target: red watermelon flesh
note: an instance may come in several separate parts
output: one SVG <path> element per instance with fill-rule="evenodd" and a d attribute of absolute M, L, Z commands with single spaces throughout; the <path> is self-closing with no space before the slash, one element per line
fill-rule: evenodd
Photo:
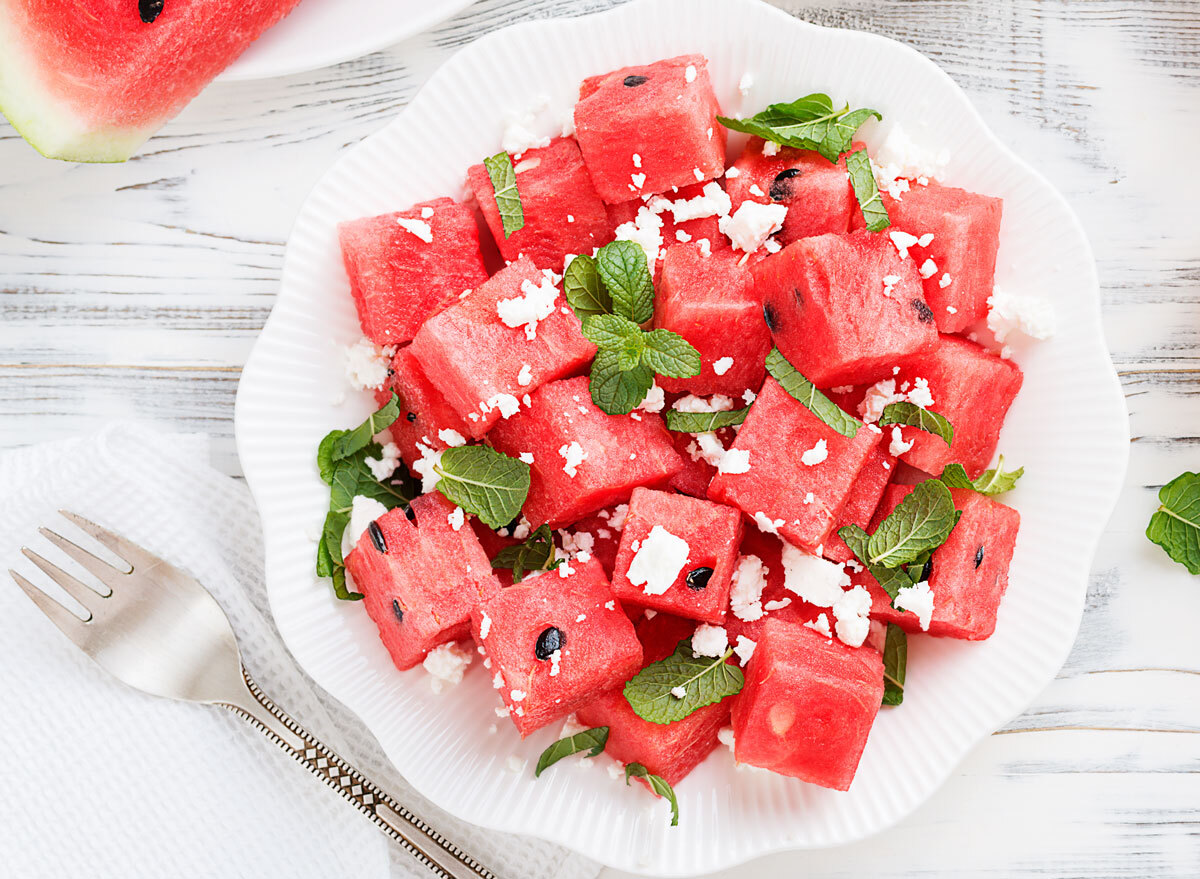
<path fill-rule="evenodd" d="M 573 138 L 554 138 L 547 147 L 528 149 L 514 164 L 524 221 L 523 227 L 506 237 L 491 181 L 483 164 L 474 165 L 468 171 L 468 181 L 499 250 L 505 260 L 513 261 L 523 254 L 540 268 L 561 272 L 567 254 L 589 254 L 612 239 L 611 227 L 605 205 L 596 193 L 576 143 Z"/>
<path fill-rule="evenodd" d="M 749 470 L 744 473 L 717 473 L 709 488 L 710 499 L 738 507 L 749 517 L 768 520 L 782 537 L 797 547 L 813 553 L 827 538 L 843 510 L 856 477 L 880 439 L 880 435 L 863 424 L 852 439 L 832 429 L 786 391 L 772 378 L 768 378 L 744 421 L 732 448 L 749 450 Z M 803 454 L 818 449 L 823 444 L 827 457 L 811 465 L 803 464 Z M 820 457 L 816 451 L 810 458 Z"/>
<path fill-rule="evenodd" d="M 767 204 L 773 203 L 786 204 L 788 211 L 783 226 L 776 237 L 783 244 L 828 233 L 844 233 L 849 230 L 852 217 L 859 212 L 843 156 L 835 165 L 816 152 L 781 146 L 774 156 L 763 155 L 764 140 L 753 136 L 726 176 L 726 186 L 735 212 L 746 200 Z M 852 151 L 865 146 L 855 141 Z"/>
<path fill-rule="evenodd" d="M 47 157 L 84 162 L 125 161 L 155 131 L 178 112 L 267 29 L 289 13 L 298 0 L 266 0 L 252 4 L 193 0 L 169 0 L 149 23 L 140 16 L 138 1 L 77 0 L 73 2 L 13 2 L 0 5 L 0 108 L 22 135 Z"/>
<path fill-rule="evenodd" d="M 597 348 L 582 335 L 580 322 L 559 292 L 553 311 L 536 325 L 536 338 L 529 339 L 524 327 L 511 327 L 502 322 L 497 309 L 500 301 L 524 298 L 528 290 L 542 285 L 546 276 L 524 256 L 476 288 L 470 295 L 429 319 L 413 339 L 412 350 L 430 379 L 468 424 L 472 437 L 480 437 L 502 417 L 501 400 L 519 401 L 545 383 L 580 370 L 595 354 Z"/>
<path fill-rule="evenodd" d="M 553 721 L 577 710 L 600 694 L 622 684 L 642 666 L 642 650 L 631 623 L 616 602 L 600 564 L 594 560 L 585 563 L 574 561 L 567 567 L 523 580 L 520 584 L 501 590 L 475 608 L 472 614 L 471 632 L 491 663 L 494 680 L 513 721 L 523 737 Z M 557 658 L 547 649 L 561 644 Z M 558 630 L 558 639 L 546 633 L 552 629 Z"/>
<path fill-rule="evenodd" d="M 667 392 L 688 392 L 699 395 L 723 394 L 738 398 L 748 389 L 757 391 L 765 375 L 764 360 L 771 347 L 771 335 L 761 318 L 762 300 L 756 293 L 751 272 L 739 264 L 739 257 L 731 248 L 704 256 L 697 243 L 671 245 L 667 250 L 656 295 L 654 326 L 667 329 L 683 337 L 699 351 L 702 365 L 700 374 L 691 378 L 675 379 L 660 377 L 657 381 Z"/>
<path fill-rule="evenodd" d="M 848 500 L 836 525 L 825 542 L 823 554 L 825 558 L 844 563 L 854 557 L 850 549 L 838 535 L 838 529 L 848 525 L 857 525 L 865 529 L 870 522 L 896 469 L 896 458 L 889 454 L 881 445 L 871 452 L 852 486 Z"/>
<path fill-rule="evenodd" d="M 570 532 L 577 537 L 582 534 L 590 535 L 591 547 L 589 551 L 593 557 L 600 562 L 607 575 L 611 577 L 614 568 L 622 530 L 614 525 L 614 521 L 623 525 L 623 518 L 627 510 L 627 504 L 616 507 L 590 514 L 578 520 L 571 526 Z"/>
<path fill-rule="evenodd" d="M 479 248 L 478 230 L 471 210 L 446 198 L 420 203 L 405 211 L 344 222 L 337 227 L 344 264 L 364 335 L 380 345 L 403 344 L 412 339 L 426 319 L 488 279 Z M 399 220 L 413 224 L 412 231 L 401 226 Z"/>
<path fill-rule="evenodd" d="M 720 111 L 707 71 L 707 61 L 702 55 L 687 55 L 639 66 L 625 68 L 583 81 L 574 113 L 577 140 L 598 194 L 612 205 L 720 176 L 724 170 L 726 130 L 715 120 Z"/>
<path fill-rule="evenodd" d="M 858 231 L 844 235 L 830 234 L 799 240 L 753 267 L 755 290 L 763 299 L 764 314 L 777 347 L 794 366 L 820 388 L 874 381 L 888 375 L 900 358 L 932 349 L 938 341 L 933 315 L 923 297 L 922 283 L 915 263 L 900 256 L 887 234 Z"/>
<path fill-rule="evenodd" d="M 745 669 L 745 684 L 732 709 L 736 760 L 836 790 L 849 790 L 884 693 L 882 656 L 871 647 L 852 648 L 794 622 L 770 619 L 763 628 L 753 656 Z"/>
<path fill-rule="evenodd" d="M 915 184 L 898 199 L 884 192 L 882 197 L 894 230 L 901 230 L 919 239 L 928 234 L 933 236 L 926 246 L 911 244 L 908 250 L 914 262 L 922 270 L 925 300 L 934 312 L 939 332 L 958 333 L 987 316 L 987 300 L 992 295 L 1003 204 L 1003 200 L 931 182 L 926 185 Z"/>
<path fill-rule="evenodd" d="M 450 444 L 440 435 L 444 431 L 453 431 L 463 437 L 469 436 L 469 426 L 447 402 L 426 376 L 409 346 L 398 350 L 392 361 L 389 378 L 383 389 L 376 392 L 377 403 L 386 403 L 393 391 L 400 397 L 400 416 L 389 429 L 394 442 L 399 446 L 402 458 L 410 467 L 423 456 L 417 447 L 418 442 L 436 451 L 448 448 Z"/>
<path fill-rule="evenodd" d="M 994 632 L 999 606 L 1007 587 L 1009 568 L 1020 524 L 1019 513 L 1006 505 L 968 489 L 950 489 L 956 507 L 963 515 L 945 543 L 933 552 L 930 568 L 929 587 L 934 597 L 933 613 L 928 631 L 930 635 L 972 640 L 986 640 Z M 890 598 L 867 571 L 853 575 L 854 583 L 865 585 L 872 595 L 872 617 L 887 622 L 894 622 L 913 633 L 921 631 L 916 614 L 892 607 Z M 912 491 L 912 486 L 892 486 L 888 490 L 871 527 L 871 532 Z"/>
<path fill-rule="evenodd" d="M 684 469 L 671 480 L 669 487 L 673 490 L 692 497 L 706 499 L 709 486 L 718 469 L 703 458 L 698 449 L 696 435 L 673 431 L 669 433 L 674 446 L 683 461 Z M 731 444 L 735 435 L 732 430 L 724 429 L 716 432 L 722 444 L 726 449 Z"/>
<path fill-rule="evenodd" d="M 375 521 L 387 552 L 381 552 L 369 528 L 345 559 L 346 567 L 364 598 L 365 607 L 398 669 L 407 669 L 419 664 L 433 647 L 468 636 L 470 612 L 485 600 L 500 591 L 500 584 L 492 574 L 490 563 L 471 528 L 453 529 L 447 518 L 457 507 L 435 492 L 415 498 L 410 507 L 415 520 L 410 522 L 404 508 L 395 508 Z"/>
<path fill-rule="evenodd" d="M 742 531 L 742 514 L 732 507 L 669 492 L 638 488 L 633 491 L 612 580 L 613 591 L 622 601 L 700 621 L 719 623 L 724 620 L 729 603 L 729 588 Z M 686 559 L 672 580 L 666 584 L 652 580 L 636 585 L 630 579 L 631 569 L 639 555 L 639 547 L 652 554 L 657 545 L 652 533 L 656 529 L 662 529 L 686 543 Z"/>
<path fill-rule="evenodd" d="M 627 500 L 635 487 L 665 485 L 684 467 L 659 416 L 645 412 L 634 412 L 641 420 L 628 415 L 607 415 L 591 401 L 587 376 L 552 382 L 531 394 L 531 405 L 512 418 L 498 423 L 489 435 L 489 442 L 498 450 L 515 458 L 526 452 L 532 454 L 531 485 L 524 507 L 524 515 L 535 528 L 546 522 L 554 528 L 566 526 L 592 512 Z M 585 457 L 574 468 L 574 476 L 568 470 L 572 443 L 578 444 Z"/>
<path fill-rule="evenodd" d="M 621 684 L 578 710 L 578 721 L 588 727 L 608 726 L 609 730 L 605 753 L 621 764 L 638 762 L 674 786 L 717 747 L 718 732 L 728 721 L 732 699 L 726 699 L 698 710 L 678 721 L 668 724 L 658 724 L 643 719 L 634 712 L 625 698 Z M 645 666 L 672 654 L 680 641 L 691 636 L 696 622 L 665 614 L 659 614 L 651 619 L 643 619 L 637 623 L 636 630 L 643 647 Z"/>

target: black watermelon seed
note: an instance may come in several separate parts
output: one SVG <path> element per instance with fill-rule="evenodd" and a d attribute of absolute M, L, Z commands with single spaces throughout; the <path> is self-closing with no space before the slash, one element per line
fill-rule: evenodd
<path fill-rule="evenodd" d="M 549 627 L 539 635 L 534 650 L 536 658 L 540 660 L 548 660 L 555 652 L 560 650 L 565 646 L 566 640 L 565 633 L 556 627 Z"/>
<path fill-rule="evenodd" d="M 648 81 L 648 77 L 643 75 L 629 75 L 622 80 L 625 87 L 636 87 L 641 85 Z"/>
<path fill-rule="evenodd" d="M 770 331 L 775 332 L 778 328 L 778 317 L 776 311 L 770 304 L 764 303 L 763 310 L 764 319 L 767 326 Z"/>
<path fill-rule="evenodd" d="M 387 370 L 387 375 L 389 378 L 395 376 L 395 371 L 392 367 Z"/>
<path fill-rule="evenodd" d="M 794 194 L 792 179 L 800 175 L 801 171 L 795 168 L 790 168 L 780 172 L 769 186 L 769 196 L 775 202 L 781 202 L 790 200 Z"/>
<path fill-rule="evenodd" d="M 411 411 L 406 414 L 406 420 L 410 423 L 414 423 L 417 419 L 417 413 Z"/>
<path fill-rule="evenodd" d="M 923 323 L 928 323 L 934 321 L 934 316 L 933 312 L 925 302 L 919 299 L 913 299 L 910 303 L 917 313 L 919 321 Z"/>
<path fill-rule="evenodd" d="M 714 572 L 711 567 L 699 567 L 689 572 L 686 577 L 686 584 L 688 588 L 695 591 L 699 591 L 705 589 L 709 582 Z"/>
<path fill-rule="evenodd" d="M 138 5 L 140 18 L 145 24 L 153 23 L 162 12 L 164 4 L 164 0 L 139 0 Z"/>
<path fill-rule="evenodd" d="M 412 509 L 410 504 L 405 504 L 403 508 L 405 512 L 406 518 L 411 522 L 416 522 L 416 514 Z"/>
<path fill-rule="evenodd" d="M 925 563 L 922 569 L 920 581 L 927 582 L 930 580 L 932 572 L 932 557 L 925 562 Z"/>
<path fill-rule="evenodd" d="M 984 558 L 984 546 L 980 545 L 976 553 L 974 563 L 975 568 L 978 569 L 982 563 Z"/>
<path fill-rule="evenodd" d="M 399 604 L 398 599 L 393 599 L 392 606 L 393 612 L 397 622 L 402 623 L 403 621 L 404 613 Z"/>
<path fill-rule="evenodd" d="M 372 521 L 369 525 L 367 530 L 376 549 L 382 554 L 387 554 L 387 546 L 385 537 L 377 522 Z"/>
<path fill-rule="evenodd" d="M 776 181 L 783 180 L 799 176 L 803 173 L 799 168 L 788 168 L 778 173 L 775 178 Z"/>

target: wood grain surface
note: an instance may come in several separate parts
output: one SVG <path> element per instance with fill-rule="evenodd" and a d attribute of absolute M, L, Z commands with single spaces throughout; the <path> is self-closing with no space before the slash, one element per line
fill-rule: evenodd
<path fill-rule="evenodd" d="M 1126 390 L 1135 444 L 1126 489 L 1098 554 L 1078 643 L 1057 680 L 1021 717 L 979 747 L 933 800 L 896 828 L 851 849 L 775 856 L 725 876 L 1044 876 L 1101 877 L 1200 876 L 1200 585 L 1142 537 L 1159 486 L 1183 470 L 1200 469 L 1200 185 L 1195 159 L 1200 136 L 1200 4 L 1192 0 L 853 0 L 823 3 L 776 0 L 786 10 L 815 23 L 873 31 L 908 43 L 937 62 L 968 91 L 991 127 L 1057 184 L 1080 215 L 1096 251 L 1108 339 Z M 22 445 L 89 429 L 109 419 L 137 417 L 213 435 L 221 469 L 237 474 L 231 416 L 240 369 L 272 305 L 290 223 L 311 184 L 342 151 L 390 120 L 436 66 L 460 45 L 515 20 L 587 13 L 614 4 L 606 0 L 484 0 L 426 35 L 335 68 L 262 82 L 214 84 L 124 166 L 72 166 L 42 160 L 8 126 L 0 127 L 0 447 Z"/>

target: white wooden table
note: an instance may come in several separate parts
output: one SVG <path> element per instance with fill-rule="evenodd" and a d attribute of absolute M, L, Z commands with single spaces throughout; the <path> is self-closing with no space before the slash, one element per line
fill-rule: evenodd
<path fill-rule="evenodd" d="M 990 125 L 1056 182 L 1081 216 L 1097 252 L 1109 342 L 1127 392 L 1135 443 L 1127 486 L 1097 558 L 1078 643 L 1057 680 L 1022 716 L 980 746 L 928 804 L 891 832 L 849 849 L 772 857 L 727 876 L 1012 876 L 1200 876 L 1200 585 L 1141 536 L 1160 485 L 1184 469 L 1200 469 L 1200 183 L 1195 160 L 1200 131 L 1200 5 L 1193 0 L 923 0 L 775 1 L 817 23 L 871 30 L 911 44 L 938 62 L 970 93 Z M 429 34 L 337 68 L 270 81 L 212 86 L 132 161 L 120 166 L 70 166 L 42 160 L 6 126 L 0 131 L 0 446 L 19 446 L 89 429 L 110 418 L 140 417 L 214 435 L 222 469 L 238 473 L 231 422 L 239 371 L 273 303 L 288 227 L 310 185 L 339 153 L 390 120 L 439 62 L 465 42 L 516 19 L 595 11 L 615 0 L 485 0 Z"/>

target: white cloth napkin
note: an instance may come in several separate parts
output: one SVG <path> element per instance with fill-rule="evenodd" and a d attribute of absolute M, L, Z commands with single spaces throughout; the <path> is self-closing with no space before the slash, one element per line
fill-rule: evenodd
<path fill-rule="evenodd" d="M 68 642 L 2 572 L 12 567 L 53 593 L 58 589 L 18 552 L 25 544 L 70 570 L 79 570 L 36 532 L 42 524 L 93 547 L 54 511 L 68 508 L 122 533 L 191 572 L 214 593 L 232 620 L 248 667 L 270 697 L 357 766 L 504 877 L 579 879 L 596 876 L 598 865 L 547 843 L 487 832 L 456 821 L 419 798 L 399 777 L 363 725 L 301 673 L 270 623 L 263 585 L 260 522 L 245 485 L 210 468 L 206 437 L 163 433 L 149 425 L 117 424 L 95 435 L 0 453 L 0 747 L 0 862 L 4 875 L 135 879 L 139 877 L 376 877 L 429 875 L 357 812 L 239 718 L 222 709 L 154 698 L 126 687 L 108 676 Z"/>

